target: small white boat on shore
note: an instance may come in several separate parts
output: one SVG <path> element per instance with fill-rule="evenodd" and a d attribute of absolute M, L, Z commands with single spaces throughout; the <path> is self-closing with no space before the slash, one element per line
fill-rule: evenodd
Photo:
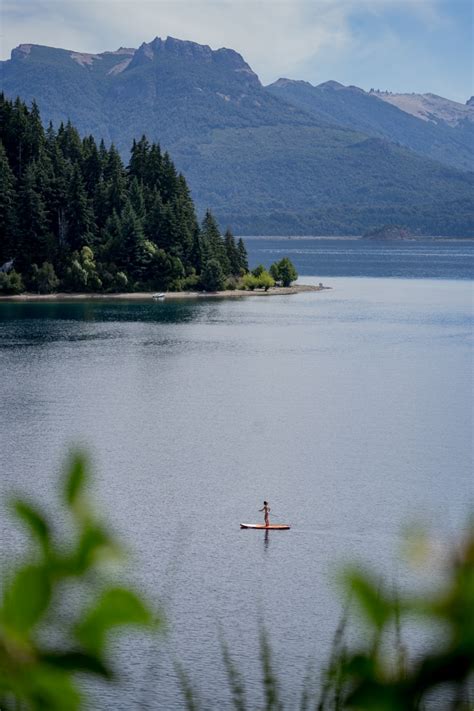
<path fill-rule="evenodd" d="M 159 293 L 154 293 L 152 296 L 153 300 L 164 300 L 166 295 L 165 293 L 161 292 Z"/>

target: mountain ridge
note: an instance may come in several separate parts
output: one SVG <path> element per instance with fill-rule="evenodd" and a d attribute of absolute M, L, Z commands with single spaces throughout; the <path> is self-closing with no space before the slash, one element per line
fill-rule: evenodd
<path fill-rule="evenodd" d="M 318 113 L 310 106 L 296 106 L 291 97 L 283 96 L 284 87 L 265 87 L 239 53 L 225 47 L 218 50 L 189 41 L 157 37 L 136 49 L 126 48 L 95 54 L 24 44 L 12 51 L 12 59 L 1 63 L 5 95 L 31 101 L 35 98 L 46 121 L 52 120 L 56 125 L 70 118 L 84 136 L 90 134 L 116 144 L 124 156 L 132 139 L 145 134 L 169 150 L 178 168 L 185 173 L 201 213 L 208 207 L 214 210 L 223 225 L 232 224 L 239 233 L 352 234 L 392 221 L 432 234 L 464 234 L 469 228 L 468 213 L 473 176 L 408 149 L 386 132 L 356 123 L 350 112 L 346 123 L 336 120 L 329 105 Z M 437 136 L 444 136 L 440 129 L 413 117 L 355 87 L 350 89 L 334 82 L 325 82 L 319 94 L 332 100 L 334 96 L 374 104 L 385 113 L 413 123 L 425 135 L 438 130 Z M 306 91 L 317 90 L 305 81 L 298 86 Z"/>

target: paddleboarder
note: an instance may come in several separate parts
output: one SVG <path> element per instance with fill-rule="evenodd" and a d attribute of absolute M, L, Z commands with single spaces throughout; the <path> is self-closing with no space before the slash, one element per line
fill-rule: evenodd
<path fill-rule="evenodd" d="M 265 527 L 270 525 L 269 517 L 269 514 L 271 510 L 269 506 L 267 501 L 263 501 L 263 508 L 258 511 L 263 512 L 264 512 Z"/>

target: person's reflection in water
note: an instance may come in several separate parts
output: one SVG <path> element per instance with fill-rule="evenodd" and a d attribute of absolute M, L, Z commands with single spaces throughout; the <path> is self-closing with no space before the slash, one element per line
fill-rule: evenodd
<path fill-rule="evenodd" d="M 265 530 L 264 539 L 264 549 L 265 551 L 268 550 L 269 544 L 269 531 L 267 530 Z"/>

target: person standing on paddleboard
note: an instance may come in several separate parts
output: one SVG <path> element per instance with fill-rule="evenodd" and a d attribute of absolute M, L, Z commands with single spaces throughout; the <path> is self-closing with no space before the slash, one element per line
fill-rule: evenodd
<path fill-rule="evenodd" d="M 263 512 L 264 512 L 265 527 L 270 525 L 269 517 L 269 513 L 271 510 L 269 506 L 267 501 L 263 501 L 263 508 L 258 511 Z"/>

